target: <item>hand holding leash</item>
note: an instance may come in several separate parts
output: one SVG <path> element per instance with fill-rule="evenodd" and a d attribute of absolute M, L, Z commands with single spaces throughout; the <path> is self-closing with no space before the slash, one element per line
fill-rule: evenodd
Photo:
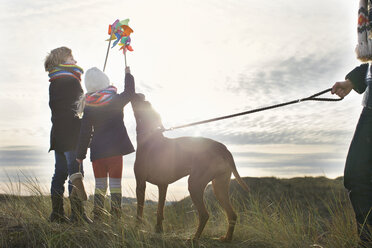
<path fill-rule="evenodd" d="M 333 94 L 335 94 L 340 97 L 343 98 L 348 95 L 353 88 L 353 86 L 352 82 L 348 79 L 347 80 L 339 82 L 336 82 L 333 86 L 331 92 Z"/>

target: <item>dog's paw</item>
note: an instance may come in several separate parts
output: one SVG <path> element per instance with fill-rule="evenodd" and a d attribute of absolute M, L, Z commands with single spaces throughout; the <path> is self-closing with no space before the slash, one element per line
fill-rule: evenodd
<path fill-rule="evenodd" d="M 224 243 L 231 242 L 232 238 L 230 237 L 231 238 L 224 236 L 223 236 L 219 238 L 219 241 Z"/>

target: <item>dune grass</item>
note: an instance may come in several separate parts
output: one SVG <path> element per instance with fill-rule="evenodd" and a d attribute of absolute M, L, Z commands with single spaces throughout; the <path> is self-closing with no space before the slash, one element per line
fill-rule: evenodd
<path fill-rule="evenodd" d="M 300 189 L 314 188 L 314 178 L 306 187 L 306 179 L 292 182 L 291 190 L 283 194 L 278 191 L 278 187 L 265 189 L 261 181 L 247 180 L 253 190 L 255 185 L 259 185 L 260 190 L 255 190 L 250 194 L 243 193 L 233 182 L 231 198 L 239 217 L 236 226 L 233 241 L 229 243 L 219 243 L 218 238 L 224 235 L 227 227 L 227 223 L 224 213 L 213 197 L 210 187 L 207 188 L 205 198 L 210 217 L 199 243 L 193 243 L 188 240 L 196 230 L 197 220 L 197 214 L 194 210 L 190 199 L 188 198 L 165 207 L 164 234 L 158 234 L 154 232 L 154 226 L 156 222 L 156 205 L 145 205 L 144 220 L 143 225 L 137 226 L 135 217 L 136 209 L 135 204 L 127 204 L 122 206 L 122 218 L 114 219 L 108 215 L 103 221 L 89 225 L 84 223 L 79 225 L 50 223 L 48 219 L 51 208 L 50 197 L 42 192 L 37 186 L 37 182 L 33 182 L 31 189 L 34 193 L 30 196 L 20 196 L 12 193 L 1 195 L 0 200 L 0 247 L 212 247 L 283 248 L 314 247 L 345 248 L 356 247 L 358 239 L 356 231 L 353 212 L 340 182 L 325 180 L 319 177 L 316 182 L 323 180 L 323 185 L 329 190 L 317 194 L 316 189 L 312 189 L 314 194 L 307 192 L 307 196 L 302 194 L 296 195 Z M 284 180 L 272 179 L 268 185 L 278 183 L 288 188 L 288 182 Z M 93 204 L 90 200 L 86 202 L 86 210 L 90 214 Z M 65 212 L 70 212 L 68 199 L 65 199 Z M 12 187 L 22 187 L 16 184 Z"/>

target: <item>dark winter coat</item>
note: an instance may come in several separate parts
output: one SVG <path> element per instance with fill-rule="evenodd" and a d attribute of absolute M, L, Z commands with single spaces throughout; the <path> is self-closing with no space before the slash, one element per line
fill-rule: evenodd
<path fill-rule="evenodd" d="M 127 154 L 134 152 L 134 148 L 128 136 L 126 128 L 123 120 L 124 116 L 123 111 L 124 106 L 130 102 L 135 93 L 134 77 L 131 74 L 127 73 L 125 77 L 125 88 L 123 92 L 114 96 L 110 103 L 100 106 L 94 106 L 88 105 L 85 107 L 82 122 L 77 149 L 77 159 L 86 159 L 87 149 L 90 143 L 90 159 L 93 161 L 98 159 Z"/>
<path fill-rule="evenodd" d="M 50 147 L 49 151 L 53 150 L 61 152 L 75 150 L 79 133 L 81 121 L 77 116 L 75 116 L 76 103 L 83 92 L 80 81 L 73 77 L 67 76 L 62 78 L 58 78 L 51 81 L 49 88 L 49 104 L 52 116 L 51 118 L 52 126 L 50 137 Z"/>

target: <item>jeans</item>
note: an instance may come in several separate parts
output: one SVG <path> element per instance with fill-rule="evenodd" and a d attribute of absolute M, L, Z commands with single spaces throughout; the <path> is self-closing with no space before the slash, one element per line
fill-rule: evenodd
<path fill-rule="evenodd" d="M 64 186 L 65 182 L 69 176 L 80 171 L 84 176 L 83 165 L 82 163 L 79 171 L 79 164 L 76 160 L 76 151 L 71 151 L 61 152 L 55 151 L 55 169 L 51 184 L 51 195 L 58 195 L 63 196 L 65 188 Z M 70 195 L 72 188 L 71 181 L 69 181 L 68 189 Z"/>

